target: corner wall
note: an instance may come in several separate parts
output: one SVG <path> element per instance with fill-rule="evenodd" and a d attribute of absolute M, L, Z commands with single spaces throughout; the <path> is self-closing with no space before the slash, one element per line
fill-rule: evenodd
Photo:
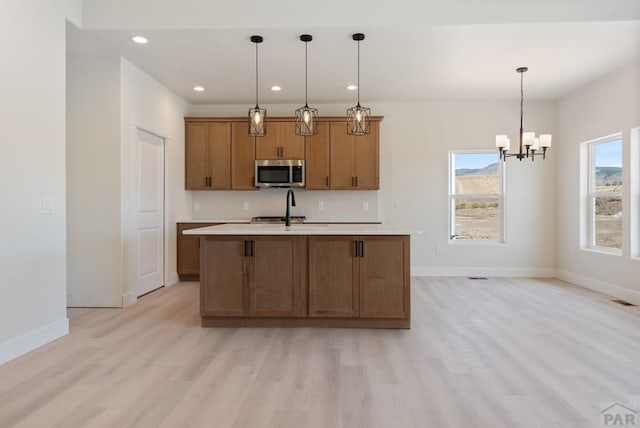
<path fill-rule="evenodd" d="M 2 135 L 0 139 L 0 198 L 2 205 L 0 213 L 0 273 L 0 364 L 14 358 L 68 333 L 68 320 L 66 315 L 65 146 L 65 17 L 78 21 L 81 14 L 80 1 L 53 2 L 46 0 L 19 1 L 2 1 L 0 49 L 3 53 L 3 64 L 0 70 L 0 112 Z M 53 213 L 43 214 L 43 199 L 50 201 Z"/>
<path fill-rule="evenodd" d="M 631 230 L 637 231 L 637 225 L 632 225 L 628 214 L 623 218 L 624 238 L 622 256 L 580 249 L 580 211 L 582 202 L 580 196 L 580 143 L 622 131 L 624 151 L 623 170 L 625 185 L 623 200 L 626 213 L 638 210 L 630 204 L 637 204 L 637 194 L 631 201 L 630 180 L 630 150 L 631 130 L 640 126 L 640 57 L 634 61 L 586 87 L 576 90 L 558 102 L 558 138 L 560 142 L 558 156 L 562 161 L 558 166 L 558 206 L 557 217 L 558 239 L 558 265 L 560 278 L 601 292 L 640 304 L 640 260 L 630 252 Z"/>

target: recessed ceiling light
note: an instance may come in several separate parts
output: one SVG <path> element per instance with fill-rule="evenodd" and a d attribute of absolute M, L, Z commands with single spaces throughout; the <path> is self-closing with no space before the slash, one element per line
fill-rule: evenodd
<path fill-rule="evenodd" d="M 148 43 L 148 39 L 146 37 L 138 35 L 134 36 L 133 35 L 130 39 L 136 43 L 140 44 L 144 44 Z"/>
<path fill-rule="evenodd" d="M 199 92 L 200 92 L 204 91 L 204 87 L 200 86 L 197 86 L 193 87 L 193 90 Z"/>
<path fill-rule="evenodd" d="M 346 85 L 346 89 L 352 91 L 356 90 L 358 86 L 351 84 L 347 86 Z"/>
<path fill-rule="evenodd" d="M 278 86 L 279 85 L 275 85 L 271 87 L 271 91 L 277 92 L 282 90 L 282 87 Z"/>

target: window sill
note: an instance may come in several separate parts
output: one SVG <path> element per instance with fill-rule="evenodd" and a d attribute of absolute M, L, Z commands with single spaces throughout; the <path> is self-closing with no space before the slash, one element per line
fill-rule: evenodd
<path fill-rule="evenodd" d="M 469 245 L 495 246 L 505 245 L 506 243 L 505 241 L 485 240 L 451 240 L 451 239 L 447 242 L 451 245 L 460 245 L 464 246 Z"/>
<path fill-rule="evenodd" d="M 605 255 L 616 256 L 621 257 L 622 255 L 622 251 L 620 250 L 616 250 L 604 248 L 593 248 L 585 247 L 580 249 L 580 250 L 585 252 L 598 254 Z"/>

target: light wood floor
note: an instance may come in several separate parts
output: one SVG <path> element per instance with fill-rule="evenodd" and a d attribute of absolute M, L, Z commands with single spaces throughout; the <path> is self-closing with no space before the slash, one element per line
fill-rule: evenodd
<path fill-rule="evenodd" d="M 599 427 L 601 404 L 611 402 L 640 403 L 640 308 L 626 308 L 610 302 L 608 297 L 553 280 L 511 279 L 486 280 L 414 278 L 412 282 L 412 330 L 298 329 L 206 329 L 199 327 L 197 283 L 184 283 L 152 293 L 127 309 L 70 309 L 71 334 L 0 367 L 0 427 L 303 427 Z"/>

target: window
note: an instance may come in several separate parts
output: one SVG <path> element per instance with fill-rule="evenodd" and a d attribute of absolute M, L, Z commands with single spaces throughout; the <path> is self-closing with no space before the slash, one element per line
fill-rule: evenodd
<path fill-rule="evenodd" d="M 450 178 L 449 182 L 450 222 L 450 240 L 490 241 L 503 242 L 504 170 L 504 162 L 500 161 L 498 152 L 480 151 L 474 152 L 462 151 L 450 152 Z"/>
<path fill-rule="evenodd" d="M 587 247 L 597 249 L 621 252 L 623 239 L 623 214 L 622 203 L 623 181 L 622 159 L 623 147 L 620 135 L 614 137 L 594 142 L 588 143 L 588 183 L 587 216 L 588 226 Z"/>

